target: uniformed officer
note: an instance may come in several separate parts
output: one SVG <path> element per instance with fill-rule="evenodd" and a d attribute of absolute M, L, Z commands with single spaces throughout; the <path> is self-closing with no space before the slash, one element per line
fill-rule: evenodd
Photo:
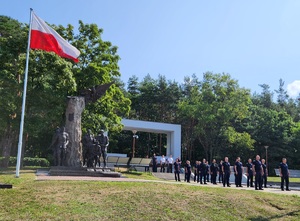
<path fill-rule="evenodd" d="M 204 184 L 208 184 L 206 182 L 207 175 L 206 173 L 207 169 L 206 164 L 206 159 L 203 159 L 203 160 L 200 165 L 200 184 L 203 184 L 204 181 Z M 203 179 L 203 183 L 202 181 Z"/>
<path fill-rule="evenodd" d="M 240 162 L 240 157 L 237 157 L 236 160 L 235 167 L 234 165 L 235 170 L 236 180 L 236 187 L 242 187 L 242 179 L 243 169 L 243 165 L 241 161 Z"/>
<path fill-rule="evenodd" d="M 230 168 L 230 164 L 228 160 L 228 157 L 225 157 L 224 162 L 222 164 L 223 180 L 223 186 L 224 188 L 227 183 L 227 187 L 230 187 L 230 182 L 229 184 L 231 171 Z"/>
<path fill-rule="evenodd" d="M 290 191 L 289 186 L 289 171 L 288 167 L 287 160 L 286 158 L 282 158 L 282 161 L 279 166 L 279 170 L 281 179 L 281 190 L 284 191 L 284 180 L 286 184 L 286 191 Z"/>
<path fill-rule="evenodd" d="M 221 160 L 218 166 L 219 167 L 218 172 L 219 170 L 219 178 L 218 176 L 219 183 L 223 183 L 223 175 L 222 168 L 223 160 Z"/>
<path fill-rule="evenodd" d="M 185 170 L 185 177 L 187 182 L 190 183 L 191 169 L 190 161 L 188 160 L 186 161 Z"/>
<path fill-rule="evenodd" d="M 194 171 L 194 182 L 196 182 L 196 179 L 199 183 L 199 177 L 198 179 L 199 174 L 198 167 L 199 161 L 197 161 L 195 162 Z"/>
<path fill-rule="evenodd" d="M 258 155 L 256 155 L 256 158 L 254 162 L 253 161 L 253 166 L 252 166 L 255 178 L 255 190 L 263 190 L 262 187 L 262 177 L 263 173 L 262 164 L 260 160 L 260 156 Z"/>
<path fill-rule="evenodd" d="M 267 188 L 267 179 L 268 173 L 267 166 L 265 162 L 265 159 L 262 159 L 261 163 L 262 162 L 263 173 L 262 180 L 262 185 L 265 187 L 263 188 Z"/>
<path fill-rule="evenodd" d="M 206 181 L 209 182 L 210 168 L 210 166 L 207 160 L 206 165 Z"/>
<path fill-rule="evenodd" d="M 178 157 L 174 163 L 174 166 L 175 180 L 180 182 L 180 163 Z"/>
<path fill-rule="evenodd" d="M 217 184 L 216 181 L 217 174 L 218 170 L 218 164 L 217 164 L 215 159 L 214 158 L 210 166 L 211 181 L 213 184 Z"/>
<path fill-rule="evenodd" d="M 253 159 L 249 158 L 247 164 L 246 162 L 247 173 L 246 171 L 247 179 L 247 187 L 253 187 L 253 170 L 252 166 L 253 168 L 252 160 Z"/>

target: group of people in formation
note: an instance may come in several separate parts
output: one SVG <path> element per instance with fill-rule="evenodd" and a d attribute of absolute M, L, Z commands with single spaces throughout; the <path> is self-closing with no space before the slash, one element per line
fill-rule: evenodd
<path fill-rule="evenodd" d="M 268 171 L 265 159 L 261 159 L 259 155 L 256 155 L 255 160 L 249 159 L 248 160 L 245 166 L 245 171 L 240 157 L 237 157 L 233 165 L 233 171 L 235 178 L 235 183 L 236 187 L 242 187 L 242 177 L 245 173 L 247 177 L 247 187 L 255 187 L 255 190 L 263 190 L 263 188 L 267 188 L 267 183 Z M 204 159 L 201 161 L 196 161 L 193 167 L 194 173 L 193 181 L 201 184 L 207 184 L 209 181 L 216 186 L 218 178 L 218 182 L 223 184 L 223 187 L 230 187 L 230 177 L 232 173 L 231 166 L 228 157 L 224 157 L 224 162 L 222 159 L 218 164 L 214 158 L 210 164 Z M 286 191 L 290 191 L 289 186 L 289 171 L 287 162 L 287 158 L 282 158 L 282 161 L 279 165 L 279 169 L 281 180 L 281 190 L 284 191 L 284 182 Z M 176 181 L 180 181 L 181 166 L 182 162 L 178 157 L 173 164 L 174 168 L 175 178 Z M 191 163 L 188 159 L 184 166 L 185 179 L 183 180 L 189 183 L 191 179 L 192 169 Z M 161 173 L 164 167 L 162 166 Z"/>

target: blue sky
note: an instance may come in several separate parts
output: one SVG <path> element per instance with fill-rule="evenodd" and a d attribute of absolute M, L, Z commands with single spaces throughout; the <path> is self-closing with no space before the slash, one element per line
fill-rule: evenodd
<path fill-rule="evenodd" d="M 132 75 L 138 76 L 140 80 L 149 73 L 154 79 L 160 74 L 165 75 L 168 80 L 175 80 L 179 83 L 183 82 L 184 76 L 195 74 L 201 79 L 204 72 L 209 71 L 216 73 L 228 73 L 239 82 L 241 87 L 249 88 L 253 92 L 261 92 L 260 84 L 269 84 L 272 90 L 278 89 L 280 77 L 285 81 L 285 87 L 291 96 L 298 96 L 300 89 L 300 0 L 257 0 L 247 1 L 233 0 L 223 1 L 191 0 L 187 1 L 177 0 L 91 0 L 87 1 L 69 0 L 53 1 L 21 0 L 1 1 L 0 14 L 9 16 L 22 22 L 29 22 L 29 8 L 33 8 L 36 14 L 50 24 L 72 25 L 78 28 L 78 19 L 86 23 L 95 23 L 104 30 L 103 39 L 110 41 L 119 48 L 118 53 L 121 58 L 119 64 L 122 75 L 121 79 L 126 83 Z"/>

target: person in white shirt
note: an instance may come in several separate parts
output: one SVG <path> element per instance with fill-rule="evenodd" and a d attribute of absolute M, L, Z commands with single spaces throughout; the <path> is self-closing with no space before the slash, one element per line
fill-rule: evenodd
<path fill-rule="evenodd" d="M 164 156 L 163 154 L 160 160 L 160 164 L 161 168 L 160 172 L 165 172 L 165 166 L 166 160 Z"/>
<path fill-rule="evenodd" d="M 168 157 L 169 167 L 169 172 L 172 173 L 173 171 L 173 163 L 174 161 L 171 154 L 169 158 Z"/>

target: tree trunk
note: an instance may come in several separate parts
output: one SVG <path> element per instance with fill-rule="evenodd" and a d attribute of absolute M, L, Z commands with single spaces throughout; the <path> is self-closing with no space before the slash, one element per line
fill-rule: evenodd
<path fill-rule="evenodd" d="M 4 168 L 7 168 L 9 165 L 9 160 L 11 152 L 12 145 L 13 141 L 14 133 L 13 135 L 12 129 L 10 125 L 8 125 L 6 129 L 5 133 L 2 139 L 0 144 L 2 147 L 2 155 L 4 158 L 0 166 Z"/>
<path fill-rule="evenodd" d="M 65 165 L 71 167 L 79 167 L 81 166 L 82 156 L 81 137 L 82 139 L 81 120 L 81 115 L 85 107 L 85 101 L 84 97 L 73 96 L 69 96 L 71 97 L 68 97 L 66 113 L 66 122 L 65 127 L 66 131 L 69 135 L 69 143 L 67 148 L 67 152 Z"/>

